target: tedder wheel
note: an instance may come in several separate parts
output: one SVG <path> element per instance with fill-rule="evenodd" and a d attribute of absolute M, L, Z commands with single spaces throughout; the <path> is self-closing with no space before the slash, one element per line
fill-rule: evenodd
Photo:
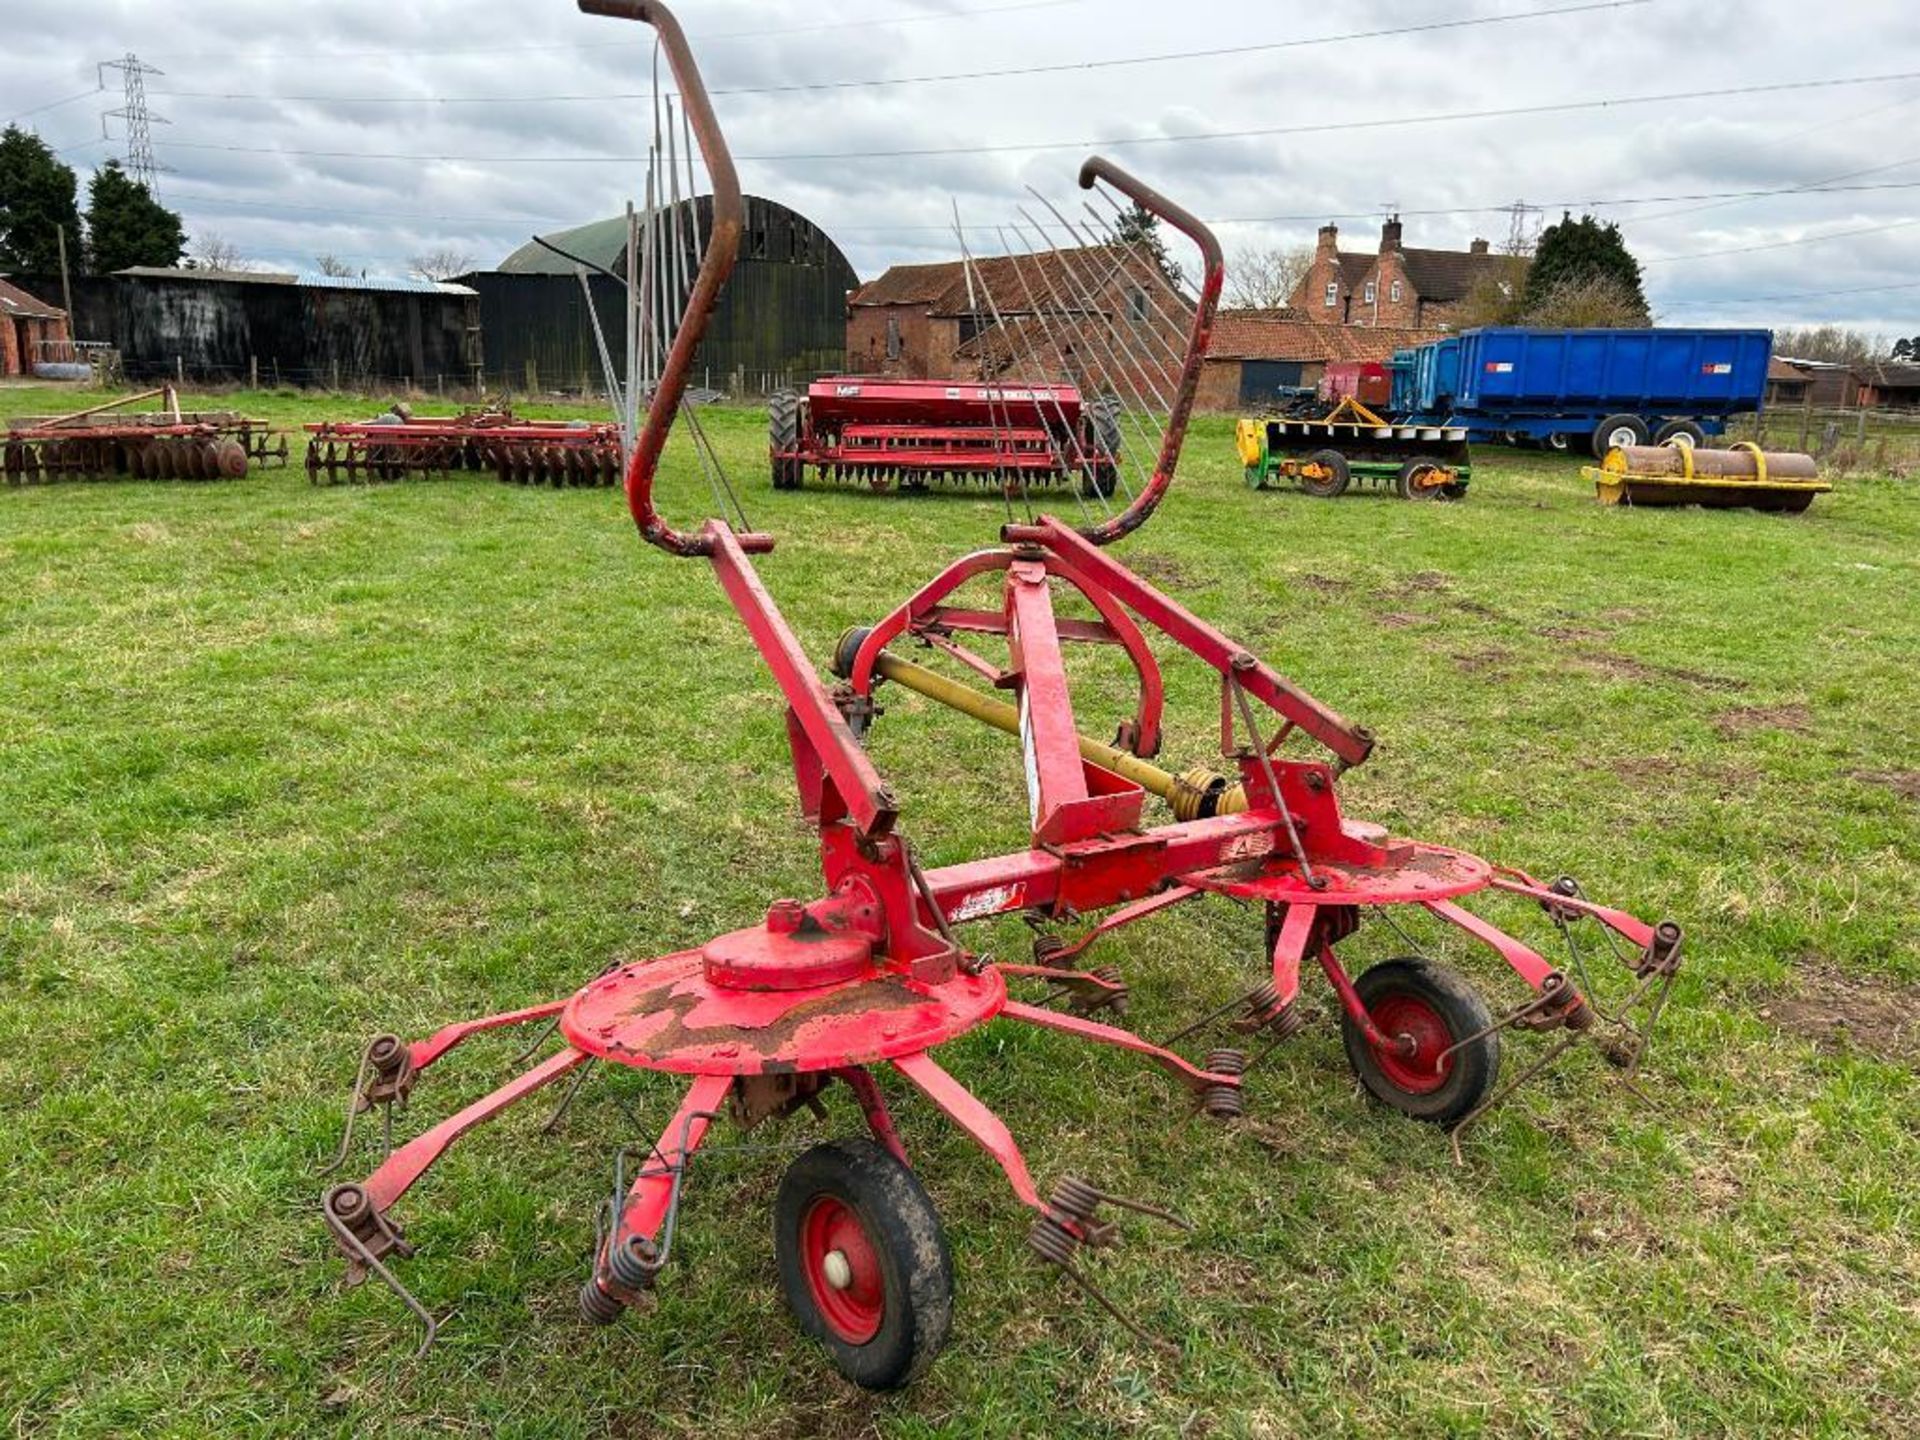
<path fill-rule="evenodd" d="M 1424 958 L 1408 957 L 1383 961 L 1358 976 L 1354 986 L 1375 1026 L 1389 1036 L 1411 1035 L 1415 1046 L 1411 1055 L 1377 1049 L 1342 1010 L 1343 1037 L 1349 1061 L 1364 1087 L 1379 1101 L 1413 1118 L 1451 1127 L 1475 1109 L 1492 1089 L 1500 1064 L 1500 1035 L 1495 1031 L 1464 1045 L 1441 1063 L 1443 1051 L 1491 1027 L 1491 1014 L 1477 993 L 1457 973 Z"/>
<path fill-rule="evenodd" d="M 768 397 L 769 447 L 776 454 L 793 449 L 798 443 L 800 397 L 792 391 L 781 390 Z M 772 461 L 772 482 L 775 490 L 800 489 L 804 466 L 799 462 L 775 457 Z"/>
<path fill-rule="evenodd" d="M 1592 448 L 1596 459 L 1604 460 L 1611 449 L 1646 445 L 1649 438 L 1648 427 L 1637 415 L 1617 414 L 1603 419 L 1593 433 Z"/>
<path fill-rule="evenodd" d="M 1315 452 L 1307 458 L 1307 463 L 1330 472 L 1320 478 L 1301 474 L 1298 478 L 1298 484 L 1305 493 L 1318 498 L 1336 498 L 1346 491 L 1350 482 L 1350 469 L 1346 457 L 1339 451 L 1329 449 Z"/>
<path fill-rule="evenodd" d="M 820 1144 L 802 1153 L 784 1174 L 774 1204 L 774 1243 L 782 1290 L 801 1327 L 825 1344 L 839 1370 L 854 1383 L 871 1390 L 898 1390 L 922 1373 L 945 1344 L 952 1316 L 952 1276 L 949 1252 L 935 1207 L 911 1170 L 873 1140 L 862 1138 Z"/>
<path fill-rule="evenodd" d="M 1705 443 L 1706 436 L 1702 427 L 1690 419 L 1674 419 L 1660 426 L 1653 436 L 1653 442 L 1657 445 L 1679 445 L 1690 449 Z"/>
<path fill-rule="evenodd" d="M 1402 498 L 1410 500 L 1431 500 L 1445 498 L 1454 498 L 1453 489 L 1441 476 L 1441 467 L 1428 460 L 1411 458 L 1400 467 L 1396 481 L 1397 492 Z"/>

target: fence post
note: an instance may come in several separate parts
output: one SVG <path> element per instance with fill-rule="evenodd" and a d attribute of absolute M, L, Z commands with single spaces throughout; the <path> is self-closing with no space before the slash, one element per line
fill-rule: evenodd
<path fill-rule="evenodd" d="M 1810 383 L 1803 398 L 1801 431 L 1798 449 L 1803 452 L 1807 451 L 1811 431 L 1812 399 L 1813 388 Z"/>
<path fill-rule="evenodd" d="M 177 384 L 181 386 L 185 385 L 184 364 L 183 356 L 176 354 L 176 368 Z"/>
<path fill-rule="evenodd" d="M 259 373 L 257 356 L 249 355 L 249 388 L 257 391 L 259 387 Z"/>

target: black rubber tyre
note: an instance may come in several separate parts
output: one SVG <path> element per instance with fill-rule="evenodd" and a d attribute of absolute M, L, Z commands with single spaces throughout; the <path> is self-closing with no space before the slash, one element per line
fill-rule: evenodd
<path fill-rule="evenodd" d="M 1705 444 L 1707 438 L 1703 428 L 1691 419 L 1674 419 L 1662 424 L 1653 434 L 1653 443 L 1660 445 L 1679 444 L 1691 448 Z"/>
<path fill-rule="evenodd" d="M 777 458 L 781 452 L 793 449 L 798 443 L 800 398 L 795 392 L 782 390 L 775 392 L 768 400 L 769 440 L 773 486 L 776 490 L 799 489 L 805 466 L 799 462 Z"/>
<path fill-rule="evenodd" d="M 1443 1069 L 1436 1065 L 1443 1050 L 1491 1026 L 1493 1018 L 1479 995 L 1455 972 L 1421 957 L 1384 960 L 1356 978 L 1355 988 L 1376 1026 L 1390 1035 L 1413 1034 L 1418 1048 L 1413 1056 L 1405 1057 L 1376 1050 L 1342 1010 L 1343 1038 L 1349 1062 L 1362 1085 L 1383 1104 L 1413 1118 L 1450 1128 L 1477 1107 L 1491 1091 L 1498 1075 L 1501 1049 L 1499 1033 L 1487 1034 L 1454 1052 Z"/>
<path fill-rule="evenodd" d="M 1637 416 L 1626 414 L 1617 414 L 1606 417 L 1596 426 L 1592 436 L 1592 448 L 1595 458 L 1603 460 L 1611 449 L 1623 446 L 1642 446 L 1648 444 L 1649 432 L 1644 421 Z"/>
<path fill-rule="evenodd" d="M 1109 394 L 1096 396 L 1083 409 L 1084 441 L 1088 449 L 1105 459 L 1096 460 L 1091 474 L 1082 479 L 1082 494 L 1090 498 L 1108 498 L 1117 489 L 1118 467 L 1123 442 L 1120 424 L 1121 405 L 1117 397 Z"/>
<path fill-rule="evenodd" d="M 1567 452 L 1571 447 L 1570 437 L 1564 433 L 1555 433 L 1548 436 L 1541 443 L 1544 448 L 1556 452 Z"/>
<path fill-rule="evenodd" d="M 1396 492 L 1405 500 L 1428 501 L 1453 497 L 1447 493 L 1451 487 L 1444 484 L 1420 483 L 1422 478 L 1440 469 L 1435 463 L 1429 460 L 1415 458 L 1407 461 L 1401 466 L 1396 478 Z"/>
<path fill-rule="evenodd" d="M 801 1154 L 785 1172 L 774 1202 L 774 1245 L 782 1290 L 801 1327 L 825 1345 L 839 1371 L 854 1383 L 873 1391 L 904 1387 L 926 1369 L 946 1343 L 952 1319 L 952 1269 L 948 1248 L 935 1207 L 912 1171 L 871 1139 L 859 1138 L 821 1144 Z"/>
<path fill-rule="evenodd" d="M 1308 463 L 1327 468 L 1331 472 L 1326 478 L 1315 478 L 1303 475 L 1296 478 L 1301 491 L 1317 498 L 1337 498 L 1348 489 L 1351 477 L 1349 463 L 1341 452 L 1329 449 L 1315 452 L 1308 457 Z"/>

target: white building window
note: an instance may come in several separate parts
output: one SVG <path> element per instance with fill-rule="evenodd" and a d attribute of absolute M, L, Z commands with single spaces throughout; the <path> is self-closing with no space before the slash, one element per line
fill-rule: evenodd
<path fill-rule="evenodd" d="M 1371 305 L 1376 301 L 1376 285 L 1374 281 L 1370 280 L 1365 283 L 1363 293 L 1363 303 Z"/>
<path fill-rule="evenodd" d="M 1390 302 L 1399 303 L 1403 297 L 1403 283 L 1397 279 L 1390 284 Z"/>
<path fill-rule="evenodd" d="M 1338 281 L 1330 281 L 1326 286 L 1324 303 L 1326 307 L 1331 308 L 1338 305 Z"/>

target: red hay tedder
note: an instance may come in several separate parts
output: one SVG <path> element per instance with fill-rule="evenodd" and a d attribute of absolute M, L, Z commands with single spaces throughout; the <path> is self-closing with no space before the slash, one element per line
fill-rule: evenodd
<path fill-rule="evenodd" d="M 818 1145 L 791 1162 L 772 1205 L 779 1282 L 795 1315 L 851 1380 L 876 1389 L 904 1385 L 934 1358 L 950 1328 L 952 1273 L 937 1211 L 912 1169 L 880 1078 L 888 1069 L 982 1147 L 1031 1216 L 1031 1250 L 1100 1300 L 1081 1253 L 1117 1240 L 1106 1206 L 1179 1218 L 1069 1175 L 1042 1191 L 1009 1128 L 932 1055 L 935 1048 L 983 1024 L 1016 1024 L 1134 1053 L 1187 1088 L 1200 1112 L 1226 1120 L 1243 1112 L 1249 1038 L 1269 1050 L 1299 1029 L 1301 969 L 1317 965 L 1333 987 L 1352 1065 L 1370 1093 L 1404 1113 L 1457 1128 L 1492 1103 L 1505 1028 L 1559 1032 L 1553 1054 L 1587 1035 L 1631 1067 L 1679 963 L 1681 932 L 1587 900 L 1570 881 L 1544 885 L 1460 851 L 1400 838 L 1343 814 L 1337 785 L 1375 740 L 1114 558 L 1107 548 L 1146 521 L 1169 492 L 1220 289 L 1223 265 L 1215 238 L 1187 212 L 1100 158 L 1081 168 L 1082 188 L 1145 208 L 1197 247 L 1200 276 L 1184 347 L 1166 370 L 1169 403 L 1143 485 L 1078 526 L 1046 514 L 1014 514 L 995 545 L 958 559 L 883 619 L 842 639 L 828 687 L 755 571 L 773 537 L 717 518 L 681 531 L 655 509 L 654 479 L 708 314 L 736 258 L 743 207 L 734 167 L 678 23 L 652 0 L 581 0 L 583 10 L 644 21 L 655 27 L 714 187 L 713 222 L 698 269 L 674 295 L 682 317 L 625 476 L 628 504 L 644 538 L 670 556 L 706 562 L 781 690 L 800 808 L 819 834 L 824 890 L 816 899 L 772 898 L 762 920 L 682 951 L 612 967 L 571 996 L 450 1025 L 419 1041 L 377 1036 L 365 1049 L 348 1114 L 357 1112 L 407 1101 L 427 1070 L 470 1037 L 504 1027 L 551 1021 L 559 1047 L 513 1079 L 392 1150 L 365 1180 L 328 1190 L 323 1214 L 354 1275 L 379 1274 L 434 1334 L 430 1311 L 401 1287 L 388 1262 L 411 1253 L 393 1211 L 456 1140 L 556 1080 L 575 1088 L 595 1061 L 678 1077 L 685 1088 L 653 1139 L 620 1150 L 579 1308 L 602 1323 L 645 1301 L 670 1257 L 692 1160 L 722 1120 L 748 1128 L 848 1092 L 867 1135 Z M 863 747 L 881 680 L 913 688 L 1018 737 L 1028 779 L 1031 841 L 1011 853 L 925 869 L 901 829 L 901 803 Z M 1119 1015 L 1128 990 L 1116 970 L 1075 965 L 1093 939 L 1207 894 L 1260 904 L 1267 919 L 1257 980 L 1175 1037 L 1219 1026 L 1242 1038 L 1192 1060 L 1093 1014 Z M 1492 949 L 1524 983 L 1526 997 L 1497 1019 L 1461 977 L 1417 954 L 1349 975 L 1336 952 L 1362 925 L 1421 910 Z M 1218 677 L 1221 765 L 1172 774 L 1157 767 L 1164 688 L 1148 634 Z M 1112 746 L 1080 736 L 1065 652 L 1072 647 L 1117 648 L 1138 678 L 1136 705 Z M 1580 982 L 1459 903 L 1483 891 L 1525 897 L 1566 940 Z M 996 964 L 962 942 L 961 926 L 1013 913 L 1047 925 L 1103 914 L 1075 938 L 1043 933 L 1032 963 Z M 1581 937 L 1598 932 L 1637 980 L 1623 1007 L 1605 1012 L 1585 976 Z M 889 646 L 910 640 L 926 645 L 1012 702 L 895 656 Z M 997 605 L 957 603 L 968 581 L 998 586 Z M 981 637 L 1004 643 L 1004 662 L 969 649 Z M 1089 603 L 1092 619 L 1058 613 L 1072 596 Z M 1038 1004 L 1013 998 L 1009 984 L 1037 987 Z M 1149 821 L 1149 794 L 1170 813 Z"/>

